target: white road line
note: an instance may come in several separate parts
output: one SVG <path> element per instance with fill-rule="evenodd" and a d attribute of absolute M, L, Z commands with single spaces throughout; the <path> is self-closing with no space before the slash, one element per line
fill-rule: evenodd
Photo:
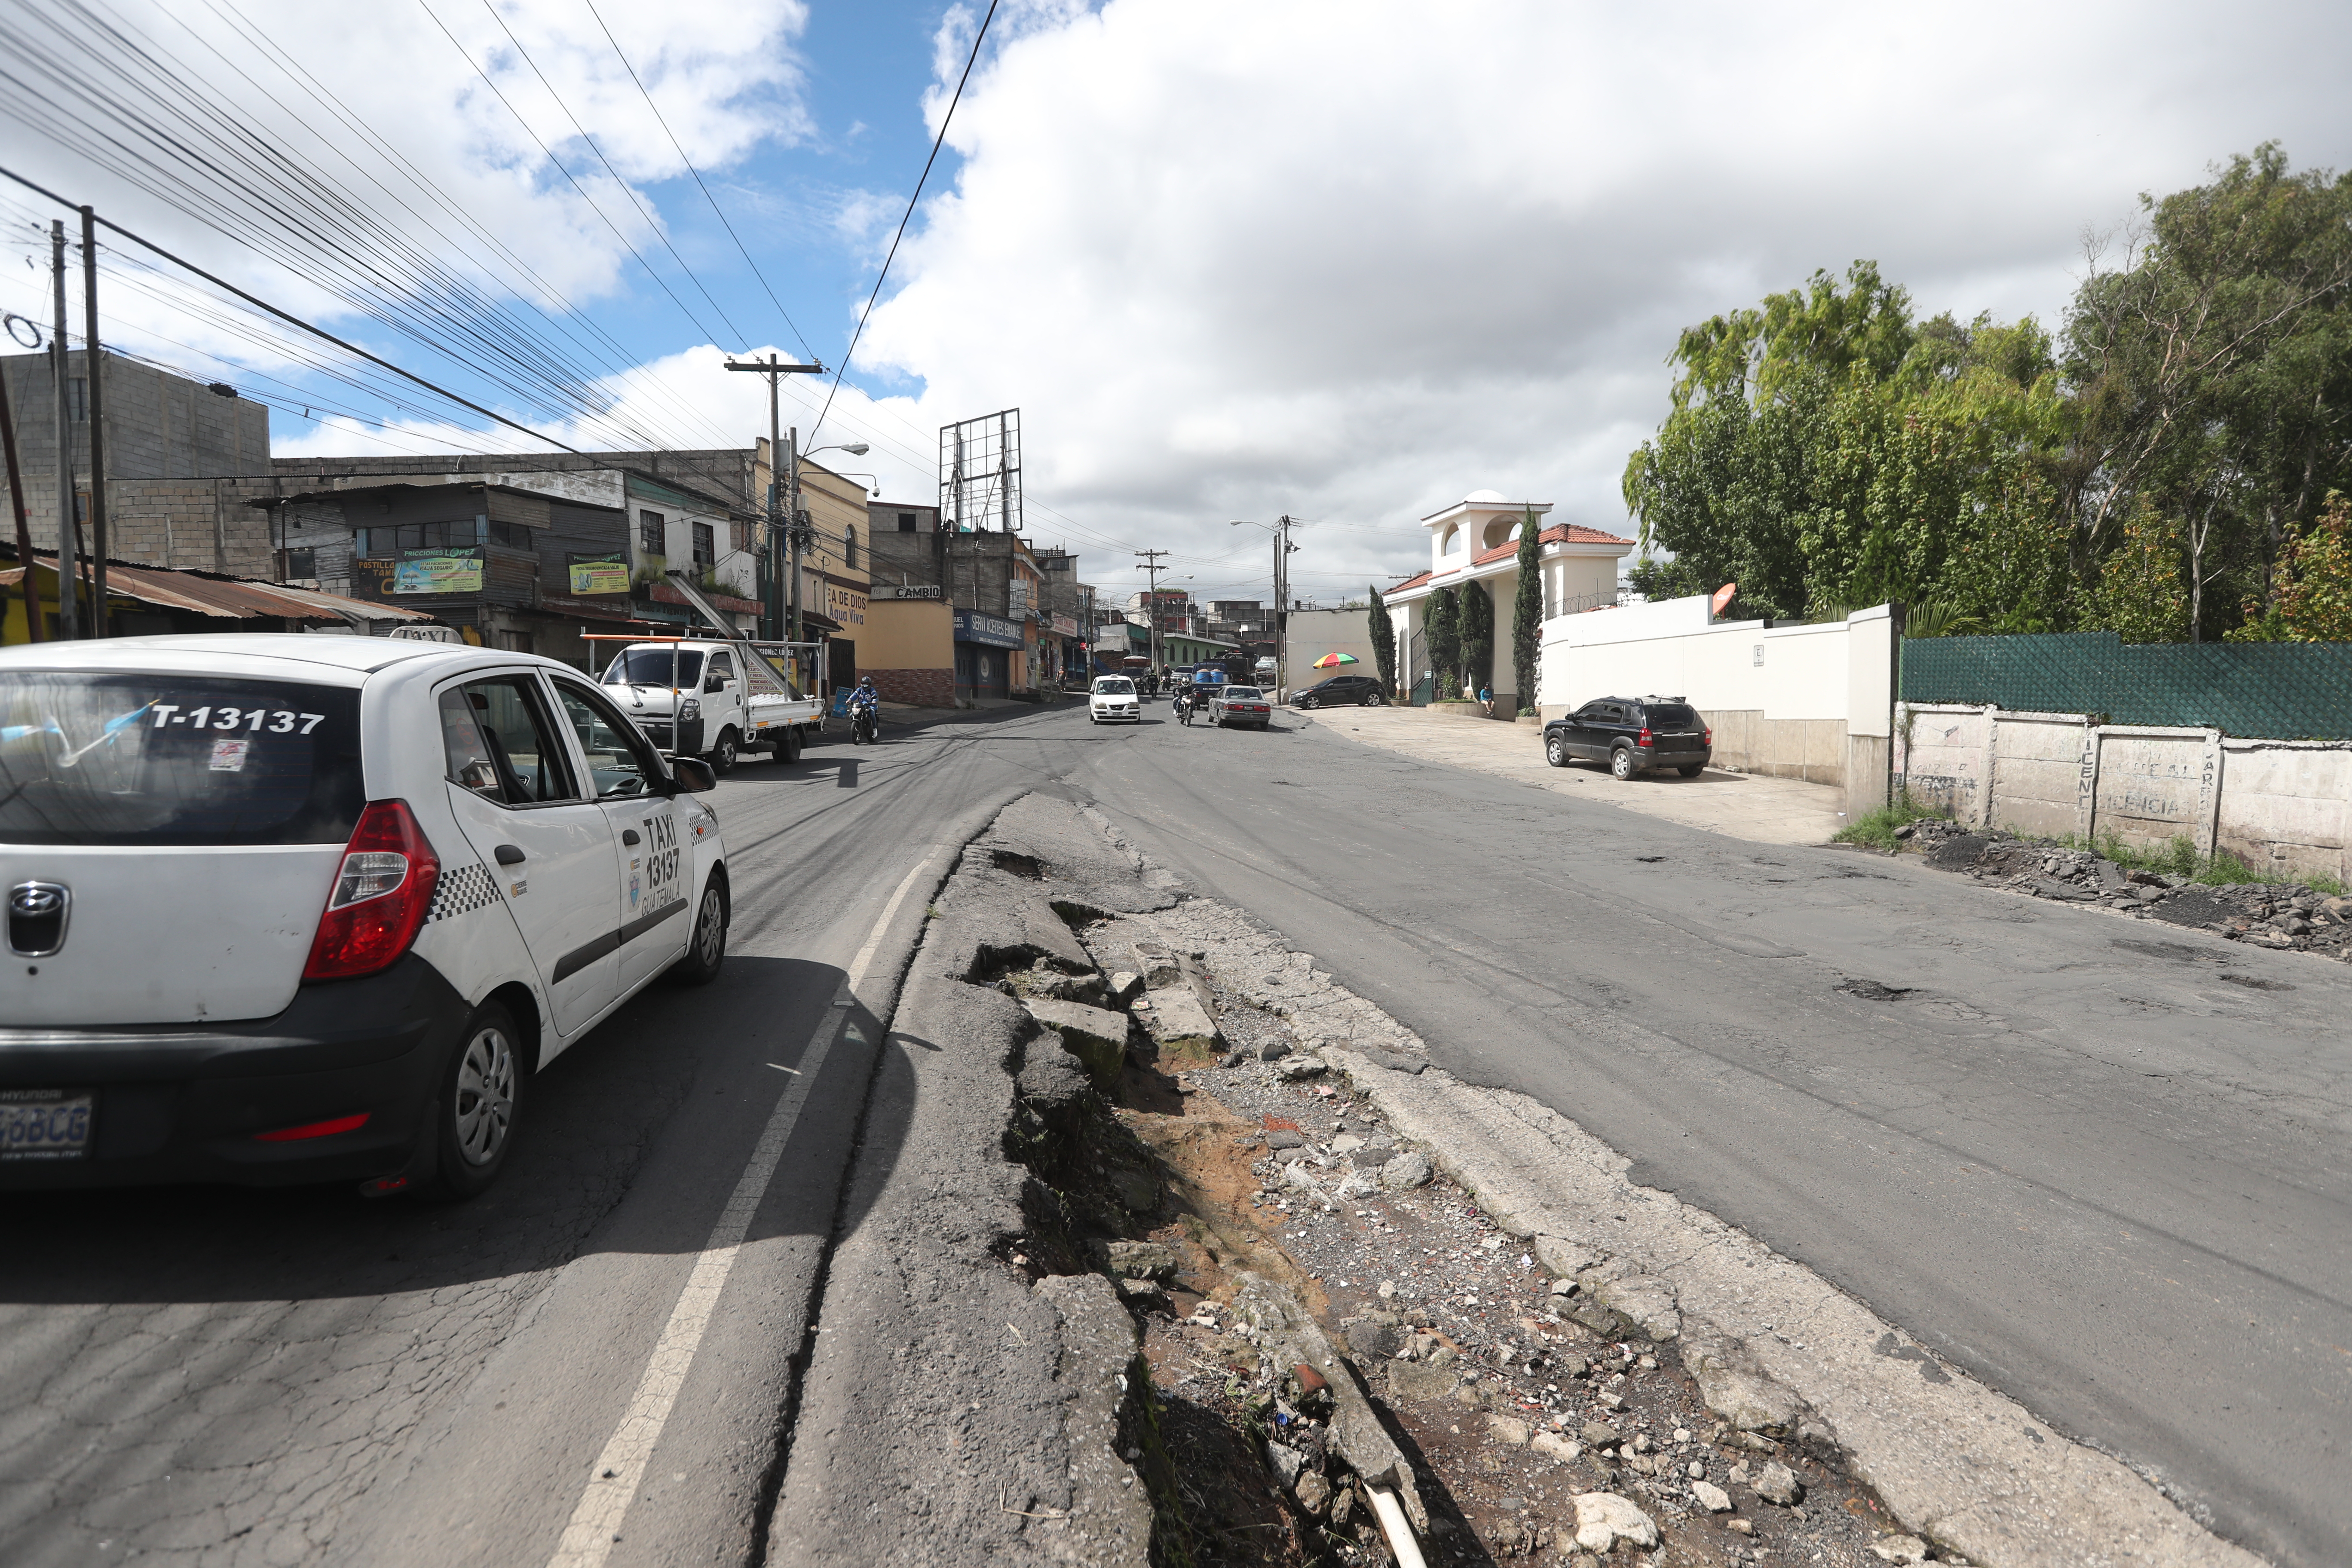
<path fill-rule="evenodd" d="M 621 1532 L 623 1522 L 713 1312 L 758 1204 L 764 1195 L 808 1095 L 854 1002 L 855 993 L 907 893 L 932 861 L 929 854 L 903 879 L 882 910 L 805 1050 L 800 1069 L 781 1097 L 736 1187 L 712 1230 L 664 1329 L 619 1425 L 605 1446 L 550 1563 L 550 1568 L 601 1568 Z"/>

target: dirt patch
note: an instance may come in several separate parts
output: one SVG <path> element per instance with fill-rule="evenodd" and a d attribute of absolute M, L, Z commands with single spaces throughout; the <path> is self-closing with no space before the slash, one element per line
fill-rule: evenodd
<path fill-rule="evenodd" d="M 1278 1254 L 1324 1330 L 1345 1346 L 1420 1476 L 1433 1526 L 1428 1560 L 1455 1563 L 1557 1559 L 1573 1540 L 1578 1494 L 1612 1491 L 1650 1514 L 1663 1535 L 1652 1563 L 1686 1566 L 1794 1561 L 1874 1568 L 1891 1523 L 1876 1498 L 1828 1455 L 1735 1431 L 1707 1410 L 1674 1345 L 1606 1337 L 1575 1321 L 1550 1275 L 1442 1175 L 1419 1187 L 1326 1202 L 1277 1182 L 1265 1131 L 1294 1130 L 1318 1174 L 1339 1173 L 1335 1157 L 1380 1149 L 1385 1131 L 1371 1107 L 1329 1083 L 1284 1081 L 1265 1064 L 1190 1074 L 1181 1118 L 1128 1110 L 1121 1117 L 1162 1160 L 1185 1212 L 1155 1237 L 1185 1247 L 1187 1264 L 1165 1306 L 1148 1310 L 1146 1348 L 1155 1384 L 1182 1401 L 1220 1410 L 1244 1436 L 1257 1436 L 1274 1386 L 1255 1344 L 1233 1333 L 1224 1306 L 1234 1270 Z M 1335 1562 L 1386 1562 L 1379 1541 L 1317 1519 L 1314 1537 Z M 1753 1490 L 1769 1464 L 1785 1465 L 1804 1492 L 1795 1508 L 1769 1504 Z M 1720 1486 L 1736 1505 L 1721 1514 L 1696 1505 L 1689 1481 Z M 1618 1441 L 1592 1442 L 1604 1426 Z"/>

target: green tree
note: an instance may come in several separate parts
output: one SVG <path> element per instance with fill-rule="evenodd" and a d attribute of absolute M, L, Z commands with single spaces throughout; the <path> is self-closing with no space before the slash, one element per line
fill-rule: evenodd
<path fill-rule="evenodd" d="M 1426 630 L 1426 649 L 1438 698 L 1450 697 L 1459 689 L 1462 647 L 1461 626 L 1455 589 L 1450 586 L 1441 586 L 1429 595 Z"/>
<path fill-rule="evenodd" d="M 2210 183 L 2160 198 L 2142 195 L 2142 218 L 2126 235 L 2120 267 L 2095 266 L 2078 291 L 2067 321 L 2065 364 L 2080 413 L 2071 509 L 2071 557 L 2086 584 L 2104 581 L 2103 558 L 2152 510 L 2172 520 L 2179 533 L 2191 639 L 2224 630 L 2245 601 L 2262 616 L 2276 607 L 2278 563 L 2289 539 L 2313 520 L 2328 491 L 2352 484 L 2352 178 L 2313 169 L 2295 174 L 2277 143 L 2266 143 L 2217 169 Z"/>
<path fill-rule="evenodd" d="M 2227 637 L 2238 641 L 2352 642 L 2352 501 L 2340 492 L 2331 492 L 2312 528 L 2290 539 L 2282 552 L 2273 578 L 2274 596 L 2269 604 L 2251 600 L 2245 606 L 2246 622 Z"/>
<path fill-rule="evenodd" d="M 1626 571 L 1626 582 L 1633 591 L 1653 601 L 1712 593 L 1722 584 L 1704 576 L 1695 563 L 1680 558 L 1642 557 Z"/>
<path fill-rule="evenodd" d="M 1395 696 L 1396 679 L 1395 639 L 1392 621 L 1378 585 L 1372 584 L 1370 591 L 1369 634 L 1374 651 L 1379 681 L 1384 692 Z"/>
<path fill-rule="evenodd" d="M 1463 680 L 1475 690 L 1491 687 L 1495 641 L 1495 613 L 1492 594 L 1483 583 L 1467 582 L 1459 588 L 1460 640 Z"/>
<path fill-rule="evenodd" d="M 1517 576 L 1511 641 L 1511 657 L 1517 705 L 1521 712 L 1534 710 L 1537 697 L 1537 670 L 1543 615 L 1540 532 L 1536 514 L 1528 508 L 1521 524 L 1516 559 Z"/>
<path fill-rule="evenodd" d="M 2032 321 L 1912 320 L 1907 296 L 1861 260 L 1840 280 L 1818 272 L 1805 286 L 1685 331 L 1670 362 L 1679 368 L 1665 424 L 1629 461 L 1622 489 L 1647 547 L 1674 551 L 1673 563 L 1637 566 L 1633 581 L 1665 596 L 1738 583 L 1738 614 L 1780 616 L 1896 598 L 1947 598 L 1988 625 L 2055 626 L 2074 595 L 2063 556 L 2047 545 L 2058 492 L 2051 476 L 2066 437 L 2069 414 L 2047 335 Z"/>
<path fill-rule="evenodd" d="M 2182 566 L 2183 531 L 2144 499 L 2121 524 L 2119 540 L 2101 562 L 2098 580 L 2086 591 L 2081 624 L 2089 628 L 2113 630 L 2127 643 L 2167 643 L 2185 640 L 2190 624 L 2191 603 Z"/>

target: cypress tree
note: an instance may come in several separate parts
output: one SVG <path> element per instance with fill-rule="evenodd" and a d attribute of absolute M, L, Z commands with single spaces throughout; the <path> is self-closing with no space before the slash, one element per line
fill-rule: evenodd
<path fill-rule="evenodd" d="M 1395 642 L 1392 622 L 1380 590 L 1373 584 L 1370 595 L 1369 633 L 1374 649 L 1378 679 L 1384 693 L 1392 697 L 1396 695 Z"/>
<path fill-rule="evenodd" d="M 1517 705 L 1523 713 L 1536 709 L 1538 657 L 1542 615 L 1542 595 L 1540 575 L 1540 531 L 1531 508 L 1527 510 L 1519 536 L 1516 564 L 1517 572 L 1511 647 Z"/>
<path fill-rule="evenodd" d="M 1452 698 L 1458 689 L 1462 647 L 1455 589 L 1448 586 L 1437 588 L 1430 595 L 1426 632 L 1428 658 L 1434 675 L 1435 695 L 1441 699 Z"/>
<path fill-rule="evenodd" d="M 1475 582 L 1462 584 L 1459 612 L 1463 672 L 1465 682 L 1475 691 L 1491 686 L 1494 649 L 1495 619 L 1493 597 L 1486 586 Z"/>

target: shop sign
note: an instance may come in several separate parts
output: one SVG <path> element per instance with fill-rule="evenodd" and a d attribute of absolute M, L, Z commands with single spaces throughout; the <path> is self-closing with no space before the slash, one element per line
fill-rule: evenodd
<path fill-rule="evenodd" d="M 1023 648 L 1025 645 L 1024 628 L 1021 624 L 1003 618 L 962 609 L 953 611 L 953 640 L 1007 648 Z"/>
<path fill-rule="evenodd" d="M 428 548 L 403 551 L 394 568 L 392 592 L 396 595 L 436 595 L 478 592 L 481 590 L 485 552 L 480 546 L 463 548 Z"/>
<path fill-rule="evenodd" d="M 873 588 L 871 597 L 887 601 L 939 601 L 944 597 L 942 586 L 936 584 L 877 585 Z"/>
<path fill-rule="evenodd" d="M 828 583 L 825 588 L 826 614 L 844 628 L 865 625 L 868 596 L 866 592 Z"/>
<path fill-rule="evenodd" d="M 600 554 L 567 554 L 570 593 L 580 595 L 629 593 L 631 584 L 629 567 L 623 552 L 614 552 Z"/>
<path fill-rule="evenodd" d="M 1065 615 L 1055 614 L 1050 618 L 1054 634 L 1063 637 L 1075 637 L 1079 635 L 1078 625 L 1075 618 Z"/>

